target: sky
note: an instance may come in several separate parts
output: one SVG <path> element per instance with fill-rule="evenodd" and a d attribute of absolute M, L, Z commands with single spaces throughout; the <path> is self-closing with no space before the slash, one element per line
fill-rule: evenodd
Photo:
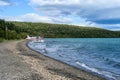
<path fill-rule="evenodd" d="M 77 25 L 82 26 L 86 26 L 102 28 L 110 30 L 120 30 L 120 0 L 0 0 L 0 19 L 3 19 L 7 21 L 13 21 L 38 22 L 51 23 L 64 24 Z"/>

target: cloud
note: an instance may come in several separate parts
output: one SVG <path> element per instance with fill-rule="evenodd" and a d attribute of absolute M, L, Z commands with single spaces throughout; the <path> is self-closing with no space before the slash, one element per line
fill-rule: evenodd
<path fill-rule="evenodd" d="M 88 26 L 94 27 L 105 28 L 111 30 L 120 30 L 120 24 L 97 24 L 93 22 L 87 21 L 85 19 L 81 18 L 79 20 L 77 19 L 72 20 L 74 19 L 72 18 L 58 18 L 60 17 L 56 18 L 47 16 L 41 16 L 35 13 L 28 13 L 23 15 L 17 16 L 12 17 L 14 16 L 4 16 L 0 15 L 0 18 L 3 19 L 7 20 L 8 21 L 17 21 L 24 22 L 22 21 L 27 22 L 40 22 L 53 23 L 57 23 L 68 24 L 81 26 L 85 26 L 90 25 Z M 75 23 L 72 21 L 77 20 L 79 21 L 79 23 Z"/>
<path fill-rule="evenodd" d="M 46 11 L 52 11 L 50 10 L 54 11 L 54 10 L 58 12 L 58 11 L 63 13 L 67 13 L 65 12 L 72 14 L 76 13 L 78 16 L 80 12 L 81 16 L 94 14 L 94 11 L 96 14 L 96 11 L 100 11 L 104 10 L 113 8 L 113 10 L 117 7 L 118 9 L 116 10 L 120 9 L 118 7 L 120 7 L 120 1 L 118 0 L 113 0 L 115 1 L 111 0 L 103 0 L 105 1 L 101 0 L 85 0 L 87 1 L 83 0 L 30 0 L 30 5 L 34 6 L 36 8 L 41 12 L 43 11 L 44 13 L 44 9 Z"/>
<path fill-rule="evenodd" d="M 105 7 L 107 8 L 117 6 L 119 6 L 120 1 L 118 0 L 113 0 L 115 1 L 111 0 L 103 0 L 105 1 L 101 0 L 85 0 L 87 1 L 83 0 L 30 0 L 30 4 L 33 5 L 45 6 L 46 5 L 61 5 L 72 6 L 70 5 L 75 6 L 81 6 L 82 7 L 83 6 L 89 8 L 89 5 L 91 7 L 95 7 L 96 6 L 98 8 L 104 8 L 102 7 L 106 8 Z M 98 3 L 100 4 L 97 4 Z M 117 5 L 114 5 L 115 4 Z"/>
<path fill-rule="evenodd" d="M 71 5 L 75 4 L 73 5 L 79 4 L 80 1 L 78 0 L 31 0 L 30 3 L 30 4 L 34 4 L 32 5 L 37 4 L 42 6 L 47 5 L 57 5 L 55 4 L 60 5 Z"/>
<path fill-rule="evenodd" d="M 120 31 L 120 24 L 96 24 L 101 28 L 103 28 L 114 31 Z"/>
<path fill-rule="evenodd" d="M 32 13 L 27 13 L 27 14 L 20 16 L 20 19 L 23 21 L 36 22 L 52 22 L 49 17 L 43 16 L 39 16 L 38 14 Z"/>
<path fill-rule="evenodd" d="M 71 18 L 61 18 L 57 17 L 59 18 L 52 18 L 52 21 L 55 23 L 65 24 L 69 24 L 73 21 L 72 20 Z"/>
<path fill-rule="evenodd" d="M 47 18 L 49 17 L 41 16 L 37 15 L 39 14 L 32 13 L 28 13 L 23 15 L 17 16 L 0 16 L 0 18 L 4 19 L 8 21 L 20 21 L 33 22 L 52 22 L 51 19 Z"/>
<path fill-rule="evenodd" d="M 37 11 L 41 13 L 43 13 L 50 16 L 61 16 L 68 15 L 72 13 L 72 11 L 75 11 L 70 9 L 74 9 L 74 7 L 77 7 L 72 5 L 79 5 L 79 0 L 31 0 L 30 5 L 32 5 L 35 9 Z M 53 14 L 50 14 L 51 13 Z"/>
<path fill-rule="evenodd" d="M 37 22 L 43 22 L 54 23 L 71 24 L 89 26 L 94 26 L 104 28 L 106 29 L 117 30 L 117 28 L 120 29 L 118 24 L 120 24 L 120 14 L 119 16 L 120 10 L 120 0 L 26 0 L 25 2 L 29 1 L 29 5 L 37 12 L 31 13 L 27 13 L 23 15 L 13 16 L 0 16 L 2 18 L 7 19 L 5 20 L 16 21 L 20 21 Z M 0 6 L 6 6 L 13 5 L 15 0 L 0 0 Z M 22 5 L 21 3 L 20 5 Z"/>
<path fill-rule="evenodd" d="M 0 18 L 4 19 L 8 21 L 19 21 L 32 22 L 40 22 L 53 23 L 70 23 L 72 20 L 69 18 L 58 18 L 60 17 L 56 18 L 47 16 L 41 16 L 35 13 L 28 13 L 23 15 L 17 16 L 2 16 L 1 14 Z"/>
<path fill-rule="evenodd" d="M 120 14 L 119 16 L 120 10 L 120 0 L 30 0 L 29 6 L 30 4 L 39 14 L 43 13 L 42 14 L 53 17 L 66 17 L 70 16 L 74 17 L 74 16 L 79 18 L 80 22 L 78 23 L 73 23 L 73 22 L 71 23 L 79 25 L 80 24 L 95 26 L 104 28 L 109 29 L 116 28 L 117 25 L 116 24 L 120 24 L 119 23 L 120 21 Z M 73 18 L 72 22 L 74 20 Z M 120 26 L 120 25 L 118 25 L 119 26 Z"/>
<path fill-rule="evenodd" d="M 14 0 L 0 0 L 0 6 L 3 6 L 1 7 L 7 6 L 18 5 L 18 3 Z"/>
<path fill-rule="evenodd" d="M 12 5 L 12 1 L 11 3 L 9 0 L 0 0 L 0 6 L 7 6 Z"/>
<path fill-rule="evenodd" d="M 53 16 L 67 16 L 69 15 L 76 16 L 80 17 L 79 16 L 83 18 L 87 18 L 88 21 L 92 21 L 98 23 L 96 22 L 100 23 L 99 22 L 95 20 L 99 20 L 100 22 L 100 20 L 111 19 L 111 20 L 113 19 L 120 18 L 120 14 L 119 16 L 120 10 L 119 11 L 120 7 L 120 1 L 118 0 L 30 0 L 30 3 L 29 4 L 35 8 L 35 10 L 46 15 Z"/>

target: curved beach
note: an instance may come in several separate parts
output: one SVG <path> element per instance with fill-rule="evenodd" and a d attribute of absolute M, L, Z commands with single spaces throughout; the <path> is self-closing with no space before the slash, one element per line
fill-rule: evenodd
<path fill-rule="evenodd" d="M 8 41 L 1 43 L 0 44 L 0 80 L 106 80 L 104 79 L 90 73 L 73 67 L 61 62 L 51 58 L 45 56 L 30 49 L 26 46 L 27 41 L 22 40 L 20 41 Z"/>

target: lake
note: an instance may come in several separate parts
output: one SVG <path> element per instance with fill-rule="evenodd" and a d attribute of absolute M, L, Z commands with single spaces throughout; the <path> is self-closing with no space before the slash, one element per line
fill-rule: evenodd
<path fill-rule="evenodd" d="M 78 68 L 83 69 L 85 70 L 93 73 L 104 77 L 108 79 L 109 80 L 120 80 L 120 38 L 46 38 L 45 41 L 45 43 L 36 43 L 30 42 L 29 41 L 28 46 L 36 51 L 40 52 L 42 54 L 50 57 L 61 61 L 66 63 L 72 66 L 74 66 Z"/>

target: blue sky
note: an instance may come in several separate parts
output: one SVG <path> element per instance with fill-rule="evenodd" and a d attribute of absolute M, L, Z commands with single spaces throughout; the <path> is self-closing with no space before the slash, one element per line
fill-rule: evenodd
<path fill-rule="evenodd" d="M 78 25 L 96 27 L 103 28 L 111 30 L 120 30 L 120 0 L 0 0 L 0 18 L 9 21 L 18 21 L 35 22 L 41 22 L 54 23 L 67 24 Z"/>

